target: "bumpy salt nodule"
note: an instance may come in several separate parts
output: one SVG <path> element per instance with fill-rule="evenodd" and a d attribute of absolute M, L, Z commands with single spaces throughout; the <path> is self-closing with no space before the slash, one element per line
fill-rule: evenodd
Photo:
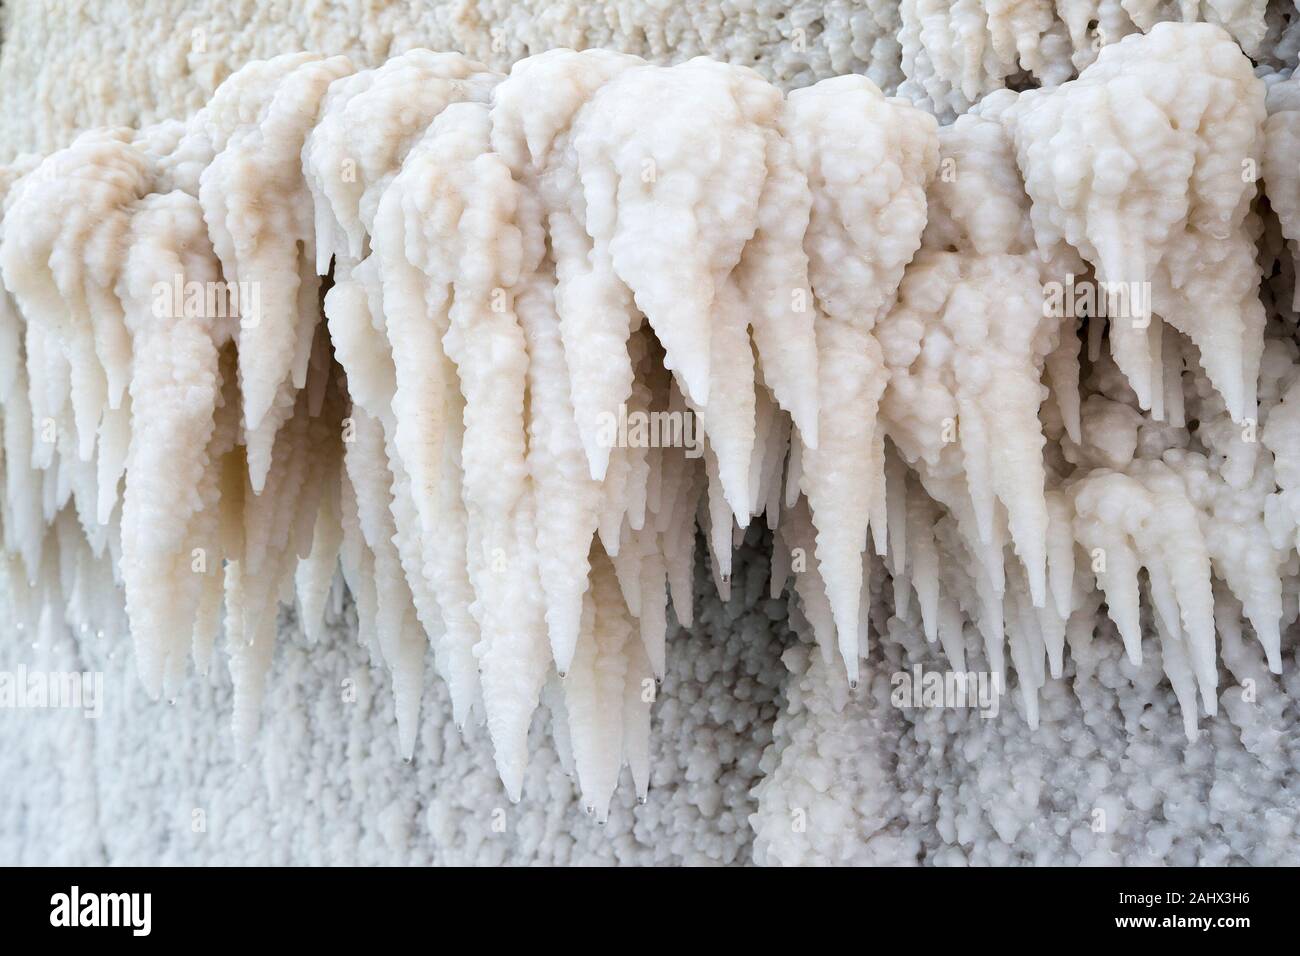
<path fill-rule="evenodd" d="M 1252 628 L 1273 671 L 1281 670 L 1280 631 L 1295 615 L 1300 419 L 1294 324 L 1261 304 L 1258 235 L 1278 258 L 1297 246 L 1296 80 L 1258 81 L 1237 43 L 1214 25 L 1161 25 L 1103 49 L 1077 80 L 1027 93 L 998 92 L 950 127 L 855 75 L 785 95 L 748 70 L 701 59 L 666 68 L 618 53 L 555 51 L 524 60 L 503 77 L 459 55 L 412 50 L 371 71 L 302 53 L 247 65 L 188 124 L 88 131 L 63 151 L 6 167 L 0 243 L 5 575 L 20 620 L 63 606 L 69 626 L 127 620 L 146 689 L 176 694 L 190 658 L 204 669 L 223 619 L 241 747 L 253 744 L 279 604 L 295 601 L 312 636 L 332 593 L 351 591 L 365 641 L 392 672 L 401 752 L 414 752 L 426 648 L 449 687 L 456 722 L 485 721 L 507 793 L 520 797 L 533 711 L 557 686 L 584 807 L 602 821 L 624 764 L 644 794 L 656 679 L 663 675 L 668 608 L 687 626 L 697 526 L 720 589 L 728 588 L 734 533 L 760 515 L 774 531 L 772 594 L 791 576 L 827 679 L 856 683 L 868 657 L 871 573 L 892 575 L 895 607 L 964 670 L 969 621 L 991 669 L 1012 676 L 1032 725 L 1045 672 L 1059 677 L 1073 637 L 1106 606 L 1130 657 L 1140 659 L 1145 616 L 1190 735 L 1217 706 L 1216 627 Z M 1047 307 L 1087 283 L 1135 283 L 1152 297 L 1129 315 Z"/>

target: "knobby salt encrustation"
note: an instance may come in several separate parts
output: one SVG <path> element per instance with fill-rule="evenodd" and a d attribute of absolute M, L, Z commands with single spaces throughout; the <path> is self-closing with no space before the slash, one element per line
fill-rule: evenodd
<path fill-rule="evenodd" d="M 1262 187 L 1291 243 L 1296 176 L 1283 157 L 1300 111 L 1260 81 L 1236 43 L 1215 26 L 1162 24 L 1104 49 L 1077 80 L 1041 90 L 993 93 L 951 126 L 851 75 L 786 95 L 748 70 L 700 59 L 668 68 L 606 51 L 540 53 L 502 76 L 460 55 L 411 51 L 365 71 L 346 58 L 293 54 L 241 68 L 187 124 L 90 131 L 34 166 L 9 167 L 1 252 L 4 415 L 6 575 L 33 588 L 17 608 L 34 626 L 43 608 L 64 608 L 72 625 L 125 612 L 145 689 L 173 694 L 226 631 L 239 747 L 253 743 L 281 598 L 293 593 L 311 629 L 319 627 L 340 566 L 367 645 L 391 672 L 401 752 L 416 747 L 425 649 L 450 687 L 456 722 L 485 721 L 509 796 L 521 795 L 533 712 L 547 694 L 586 804 L 602 820 L 624 764 L 642 796 L 649 784 L 650 702 L 640 690 L 664 675 L 668 610 L 688 624 L 697 524 L 720 592 L 730 587 L 735 534 L 759 517 L 775 529 L 773 591 L 790 575 L 827 678 L 855 686 L 871 661 L 871 579 L 883 563 L 895 584 L 891 612 L 940 643 L 955 672 L 986 672 L 1018 692 L 1025 721 L 1037 724 L 1040 688 L 1087 648 L 1103 602 L 1132 661 L 1157 651 L 1191 738 L 1218 705 L 1219 665 L 1255 679 L 1253 652 L 1277 674 L 1300 507 L 1294 325 L 1263 307 L 1255 242 Z M 1080 276 L 1149 292 L 1150 322 L 1103 322 L 1098 302 L 1050 308 L 1050 289 Z M 1108 121 L 1136 95 L 1151 126 L 1135 148 Z M 1260 648 L 1219 656 L 1215 638 L 1246 620 Z M 1239 158 L 1261 154 L 1262 182 L 1240 176 Z M 1157 640 L 1141 641 L 1145 607 Z"/>

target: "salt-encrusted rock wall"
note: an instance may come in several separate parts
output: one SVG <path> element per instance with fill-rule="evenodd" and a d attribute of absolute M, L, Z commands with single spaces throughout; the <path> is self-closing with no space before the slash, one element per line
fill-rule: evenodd
<path fill-rule="evenodd" d="M 5 44 L 0 55 L 0 160 L 24 150 L 49 151 L 66 143 L 72 132 L 98 125 L 135 125 L 184 116 L 200 108 L 225 78 L 249 60 L 302 50 L 345 54 L 370 67 L 408 49 L 456 50 L 498 70 L 527 55 L 559 47 L 596 47 L 632 53 L 656 63 L 680 62 L 698 55 L 752 67 L 785 90 L 846 73 L 864 73 L 888 93 L 898 90 L 943 112 L 958 112 L 992 89 L 1066 79 L 1093 59 L 1099 47 L 1161 20 L 1178 19 L 1185 5 L 1163 0 L 1124 5 L 1116 0 L 1020 0 L 1010 4 L 941 0 L 647 0 L 643 2 L 524 0 L 377 0 L 361 5 L 345 0 L 277 4 L 255 0 L 133 0 L 18 2 L 3 8 Z M 1241 3 L 1196 3 L 1200 19 L 1225 25 L 1251 55 L 1275 68 L 1294 64 L 1300 41 L 1300 19 L 1291 0 L 1247 0 Z"/>
<path fill-rule="evenodd" d="M 654 716 L 651 792 L 642 807 L 625 780 L 605 827 L 588 820 L 556 755 L 538 725 L 522 803 L 511 806 L 497 778 L 487 733 L 472 727 L 462 739 L 451 722 L 446 688 L 428 676 L 414 761 L 401 762 L 386 671 L 357 646 L 350 607 L 312 645 L 289 614 L 282 620 L 257 748 L 245 762 L 236 759 L 228 728 L 231 690 L 224 667 L 189 682 L 174 704 L 150 701 L 138 685 L 125 634 L 50 633 L 34 647 L 15 633 L 0 661 L 37 668 L 104 672 L 104 713 L 97 721 L 62 711 L 0 712 L 0 859 L 6 862 L 341 863 L 722 863 L 1295 862 L 1298 804 L 1291 773 L 1297 764 L 1295 635 L 1283 635 L 1284 675 L 1268 675 L 1254 646 L 1220 633 L 1228 675 L 1222 713 L 1192 745 L 1153 646 L 1139 667 L 1123 660 L 1121 640 L 1105 625 L 1087 650 L 1072 645 L 1063 676 L 1043 684 L 1037 729 L 1030 730 L 1019 694 L 1004 697 L 1002 715 L 988 721 L 969 711 L 900 709 L 889 704 L 891 673 L 940 660 L 916 629 L 891 616 L 894 594 L 876 580 L 873 641 L 865 685 L 854 699 L 787 625 L 787 601 L 767 597 L 767 544 L 740 552 L 727 603 L 700 574 L 696 626 L 671 635 L 667 673 Z M 13 2 L 4 6 L 0 72 L 0 156 L 54 150 L 83 128 L 182 117 L 203 106 L 220 81 L 248 60 L 301 49 L 348 53 L 369 66 L 409 48 L 459 49 L 497 68 L 548 47 L 604 46 L 671 63 L 699 53 L 754 67 L 785 89 L 842 73 L 859 72 L 945 116 L 992 89 L 1065 79 L 1091 59 L 1091 43 L 1041 16 L 1036 40 L 1008 59 L 1003 42 L 953 58 L 946 40 L 920 37 L 926 4 L 735 5 L 391 4 L 356 13 L 349 5 L 313 5 L 281 13 L 272 5 L 67 4 L 65 8 Z M 1226 26 L 1265 65 L 1294 64 L 1292 10 L 1248 6 Z M 1000 37 L 973 5 L 957 4 L 950 22 Z M 1103 3 L 1099 8 L 1114 40 L 1134 28 Z M 1247 702 L 1232 681 L 1255 681 Z"/>

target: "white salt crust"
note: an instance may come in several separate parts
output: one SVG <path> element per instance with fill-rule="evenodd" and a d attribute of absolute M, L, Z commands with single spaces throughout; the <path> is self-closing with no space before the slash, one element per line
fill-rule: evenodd
<path fill-rule="evenodd" d="M 3 857 L 35 863 L 49 833 L 70 862 L 580 862 L 939 863 L 1286 862 L 1297 806 L 1288 789 L 1297 601 L 1295 418 L 1295 80 L 1251 67 L 1271 33 L 1263 10 L 1207 8 L 1208 25 L 1103 24 L 1108 39 L 1151 28 L 1062 68 L 1019 42 L 1019 63 L 1044 89 L 994 92 L 950 126 L 938 126 L 1017 71 L 972 73 L 947 51 L 942 82 L 908 67 L 908 20 L 923 4 L 903 4 L 903 98 L 887 98 L 866 72 L 781 94 L 811 78 L 694 59 L 667 69 L 621 53 L 554 51 L 519 61 L 507 77 L 461 55 L 412 50 L 367 71 L 364 57 L 291 54 L 238 69 L 188 121 L 88 130 L 62 149 L 5 166 L 0 246 L 6 599 L 26 666 L 106 671 L 106 717 L 5 712 L 6 758 L 22 784 L 0 809 Z M 919 664 L 997 674 L 1007 687 L 997 715 L 891 706 L 891 676 Z M 602 415 L 618 407 L 694 414 L 704 432 L 703 456 L 603 442 Z M 1043 312 L 1044 290 L 1065 279 L 1148 286 L 1150 308 L 1110 319 Z M 259 290 L 222 321 L 155 307 L 174 277 Z M 1025 9 L 1016 29 L 1060 54 L 1050 16 Z M 698 516 L 708 569 L 692 587 Z M 32 776 L 40 746 L 58 753 L 57 770 Z M 48 131 L 12 129 L 2 141 L 41 144 Z"/>

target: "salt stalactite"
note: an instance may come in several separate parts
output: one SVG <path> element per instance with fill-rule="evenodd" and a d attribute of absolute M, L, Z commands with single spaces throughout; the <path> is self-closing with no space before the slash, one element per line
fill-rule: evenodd
<path fill-rule="evenodd" d="M 1223 28 L 1248 56 L 1257 56 L 1269 27 L 1265 14 L 1274 12 L 1264 0 L 1236 2 L 1153 0 L 1126 3 L 1121 0 L 1072 0 L 1066 4 L 1049 0 L 1018 0 L 1010 3 L 987 0 L 902 0 L 897 9 L 898 40 L 904 77 L 899 93 L 928 106 L 941 118 L 962 114 L 985 95 L 1026 74 L 1047 86 L 1058 85 L 1094 63 L 1100 50 L 1130 35 L 1148 33 L 1161 21 L 1205 22 Z"/>
<path fill-rule="evenodd" d="M 1011 640 L 1013 658 L 1027 659 L 1043 628 L 1059 631 L 1060 617 L 1047 607 L 1049 549 L 1067 530 L 1051 522 L 1040 408 L 1045 394 L 1040 383 L 1047 376 L 1069 434 L 1078 434 L 1078 341 L 1074 315 L 1054 306 L 1047 292 L 1083 265 L 1059 244 L 1044 256 L 1035 249 L 1028 219 L 1029 204 L 1008 134 L 998 117 L 1006 102 L 995 95 L 979 113 L 968 114 L 940 132 L 940 171 L 930 191 L 931 207 L 922 249 L 907 270 L 896 307 L 877 329 L 891 379 L 881 409 L 891 446 L 921 480 L 911 491 L 903 474 L 889 486 L 891 523 L 898 522 L 894 573 L 903 577 L 909 542 L 914 542 L 910 578 L 918 592 L 926 637 L 952 643 L 954 606 L 940 588 L 930 497 L 949 511 L 971 559 L 986 657 L 995 670 L 1002 669 L 1004 632 Z M 1023 570 L 1005 568 L 1003 551 L 1011 544 Z M 1008 586 L 1008 574 L 1027 583 L 1027 589 Z M 1033 722 L 1033 694 L 1026 701 Z"/>
<path fill-rule="evenodd" d="M 135 360 L 131 383 L 131 436 L 121 520 L 125 598 L 146 686 L 157 688 L 165 672 L 173 694 L 182 678 L 206 582 L 215 578 L 221 552 L 215 545 L 211 528 L 220 491 L 220 461 L 234 446 L 236 435 L 229 425 L 218 431 L 218 406 L 224 404 L 221 352 L 233 335 L 233 319 L 208 319 L 206 290 L 218 287 L 221 275 L 196 197 L 179 190 L 142 198 L 132 214 L 126 259 L 118 289 L 131 334 Z"/>
<path fill-rule="evenodd" d="M 184 343 L 176 341 L 175 368 L 156 367 L 154 382 L 135 388 L 131 336 L 137 325 L 151 323 L 154 279 L 163 279 L 171 291 L 171 272 L 150 273 L 140 294 L 144 315 L 128 316 L 117 285 L 124 270 L 121 250 L 134 247 L 132 229 L 137 202 L 153 209 L 170 200 L 152 196 L 153 164 L 129 130 L 92 131 L 38 166 L 11 196 L 9 223 L 0 257 L 8 289 L 27 324 L 27 354 L 40 353 L 43 360 L 28 361 L 30 421 L 46 450 L 32 446 L 31 466 L 69 476 L 78 514 L 92 549 L 102 554 L 105 534 L 115 519 L 119 481 L 134 442 L 149 442 L 164 462 L 183 448 L 177 468 L 186 473 L 184 454 L 197 445 L 200 458 L 213 420 L 213 402 L 205 402 L 204 358 L 187 359 Z M 172 591 L 175 551 L 184 531 L 193 491 L 168 480 L 155 461 L 152 476 L 162 479 L 162 497 L 148 486 L 151 475 L 143 471 L 122 513 L 125 576 L 131 583 L 128 599 L 142 680 L 154 695 L 161 691 L 171 641 L 191 632 L 195 608 L 184 600 L 194 579 L 186 577 L 181 595 Z M 186 420 L 184 408 L 156 405 L 133 417 L 130 402 L 137 390 L 165 389 L 172 379 L 186 398 L 193 397 L 198 421 Z M 173 676 L 184 671 L 184 653 L 172 666 Z M 52 521 L 56 508 L 46 505 L 46 522 Z M 125 271 L 138 273 L 139 267 L 128 259 Z M 9 469 L 24 468 L 16 455 Z M 47 456 L 57 448 L 60 462 Z M 197 232 L 206 240 L 200 219 Z"/>
<path fill-rule="evenodd" d="M 1033 204 L 1031 218 L 1040 249 L 1064 239 L 1093 265 L 1112 306 L 1119 305 L 1108 326 L 1112 352 L 1137 394 L 1141 407 L 1162 418 L 1161 321 L 1172 324 L 1200 349 L 1201 360 L 1236 421 L 1255 416 L 1255 386 L 1263 340 L 1264 316 L 1257 294 L 1258 278 L 1249 210 L 1257 179 L 1250 173 L 1263 147 L 1264 91 L 1239 47 L 1219 30 L 1203 24 L 1179 28 L 1162 23 L 1139 43 L 1116 44 L 1103 50 L 1094 66 L 1054 91 L 1028 91 L 1011 108 L 1017 154 Z"/>
<path fill-rule="evenodd" d="M 448 327 L 446 289 L 419 270 L 423 262 L 433 263 L 424 217 L 432 215 L 438 187 L 431 163 L 433 140 L 424 133 L 430 121 L 448 106 L 461 101 L 484 102 L 496 79 L 476 64 L 458 57 L 411 55 L 384 68 L 390 77 L 376 76 L 374 85 L 349 102 L 388 126 L 396 147 L 364 175 L 362 223 L 373 251 L 350 279 L 347 256 L 335 255 L 336 284 L 325 304 L 332 331 L 337 323 L 351 345 L 341 359 L 350 376 L 362 376 L 367 384 L 357 397 L 384 425 L 388 438 L 388 464 L 393 473 L 393 499 L 403 565 L 421 622 L 433 639 L 436 664 L 451 686 L 457 722 L 463 726 L 479 701 L 478 666 L 472 653 L 480 634 L 470 609 L 473 593 L 466 564 L 464 515 L 458 506 L 461 493 L 461 393 L 441 340 Z M 318 166 L 319 183 L 339 175 L 338 167 Z M 357 145 L 334 158 L 346 164 Z M 420 93 L 404 96 L 402 88 L 414 84 Z"/>
<path fill-rule="evenodd" d="M 376 564 L 376 632 L 393 634 L 379 649 L 401 690 L 398 710 L 403 752 L 409 756 L 414 746 L 425 640 L 432 640 L 439 670 L 453 688 L 459 722 L 463 725 L 477 695 L 477 672 L 471 653 L 478 634 L 465 626 L 467 602 L 440 585 L 427 566 L 438 559 L 439 540 L 455 545 L 459 538 L 439 528 L 435 510 L 442 481 L 445 416 L 437 413 L 450 383 L 449 365 L 436 338 L 441 327 L 425 321 L 412 267 L 405 259 L 401 203 L 406 180 L 391 191 L 390 206 L 381 206 L 410 152 L 421 141 L 430 122 L 450 104 L 464 100 L 485 102 L 496 79 L 478 64 L 458 55 L 412 51 L 375 70 L 358 72 L 331 85 L 322 103 L 320 121 L 307 137 L 302 150 L 303 171 L 314 199 L 318 274 L 333 277 L 323 305 L 337 358 L 347 372 L 358 442 L 347 444 L 346 459 L 361 532 Z"/>
<path fill-rule="evenodd" d="M 817 446 L 801 438 L 801 481 L 817 531 L 817 558 L 835 621 L 840 653 L 851 684 L 856 684 L 860 651 L 859 614 L 863 552 L 875 497 L 884 495 L 881 438 L 876 431 L 876 410 L 888 376 L 872 327 L 891 306 L 905 267 L 920 245 L 926 214 L 925 190 L 936 170 L 938 158 L 936 125 L 931 117 L 883 95 L 866 79 L 845 76 L 790 95 L 782 128 L 792 144 L 796 164 L 808 179 L 813 201 L 805 243 L 816 316 L 820 421 Z"/>
<path fill-rule="evenodd" d="M 432 171 L 440 186 L 430 217 L 442 227 L 431 250 L 449 305 L 443 347 L 454 365 L 465 402 L 462 458 L 468 570 L 477 597 L 473 609 L 481 636 L 475 651 L 480 667 L 485 714 L 507 793 L 518 800 L 526 755 L 527 731 L 550 665 L 537 570 L 534 505 L 528 472 L 526 422 L 528 352 L 514 303 L 544 253 L 540 219 L 527 219 L 526 200 L 502 159 L 490 150 L 491 118 L 485 105 L 465 103 L 451 106 L 432 123 Z"/>
<path fill-rule="evenodd" d="M 967 0 L 948 5 L 931 0 L 905 0 L 899 5 L 901 58 L 906 79 L 901 93 L 929 101 L 939 115 L 962 112 L 986 93 L 1002 87 L 1010 76 L 1023 70 L 1048 83 L 1058 83 L 1069 77 L 1071 66 L 1084 67 L 1088 61 L 1078 62 L 1079 53 L 1092 54 L 1091 38 L 1067 29 L 1070 20 L 1058 20 L 1052 3 L 1043 0 L 1006 4 Z"/>
<path fill-rule="evenodd" d="M 392 678 L 400 753 L 415 753 L 426 651 L 449 686 L 455 723 L 486 722 L 506 794 L 520 798 L 540 702 L 589 813 L 603 822 L 624 767 L 643 800 L 649 781 L 650 730 L 671 621 L 690 627 L 698 533 L 719 593 L 730 593 L 734 545 L 757 516 L 773 530 L 771 594 L 791 580 L 816 659 L 799 652 L 799 693 L 818 723 L 876 697 L 868 636 L 914 622 L 959 671 L 978 664 L 1015 681 L 1027 723 L 1069 654 L 1085 662 L 1103 600 L 1131 660 L 1158 653 L 1190 734 L 1219 705 L 1218 628 L 1228 666 L 1246 668 L 1244 621 L 1273 673 L 1283 669 L 1282 632 L 1296 617 L 1300 404 L 1293 316 L 1268 316 L 1256 290 L 1263 273 L 1275 298 L 1295 254 L 1294 79 L 1257 80 L 1240 48 L 1218 27 L 1163 24 L 1092 54 L 1087 20 L 1116 36 L 1170 11 L 1083 4 L 1059 22 L 1046 6 L 959 4 L 950 35 L 926 34 L 926 3 L 904 4 L 904 48 L 929 98 L 954 110 L 1024 70 L 1054 85 L 1065 54 L 1087 67 L 1078 80 L 1024 93 L 995 92 L 950 126 L 852 75 L 786 95 L 744 68 L 698 59 L 667 68 L 608 51 L 554 51 L 520 61 L 506 77 L 462 56 L 413 50 L 366 71 L 342 57 L 286 55 L 240 69 L 189 122 L 87 132 L 62 151 L 0 169 L 0 406 L 5 594 L 25 628 L 129 621 L 143 684 L 152 695 L 181 693 L 188 657 L 205 670 L 223 628 L 235 684 L 234 729 L 241 752 L 253 743 L 281 605 L 296 600 L 310 642 L 320 642 L 327 608 L 351 592 L 361 641 Z M 1129 316 L 1069 298 L 1076 284 L 1151 287 Z M 803 762 L 783 764 L 760 801 L 776 809 L 818 783 Z M 1258 4 L 1220 12 L 1239 42 L 1255 42 Z"/>
<path fill-rule="evenodd" d="M 966 257 L 957 253 L 922 253 L 910 268 L 899 303 L 880 334 L 891 370 L 891 391 L 886 407 L 888 433 L 906 460 L 917 468 L 927 492 L 950 509 L 984 572 L 980 585 L 988 600 L 1000 602 L 1007 589 L 1002 553 L 1009 536 L 1026 571 L 1032 603 L 1041 607 L 1046 599 L 1047 512 L 1042 451 L 1045 442 L 1038 422 L 1039 383 L 1044 357 L 1055 348 L 1060 323 L 1042 319 L 1042 294 L 1036 267 L 1023 256 Z M 985 639 L 1000 643 L 1000 630 Z"/>
<path fill-rule="evenodd" d="M 255 302 L 240 302 L 239 371 L 252 486 L 259 493 L 264 483 L 277 430 L 293 411 L 295 394 L 305 385 L 311 346 L 319 316 L 311 198 L 298 161 L 304 139 L 316 119 L 322 99 L 331 82 L 353 71 L 346 57 L 322 59 L 302 54 L 276 58 L 260 70 L 242 71 L 226 83 L 226 110 L 211 110 L 200 125 L 215 154 L 200 176 L 199 198 L 227 282 L 259 289 Z"/>
<path fill-rule="evenodd" d="M 560 50 L 517 63 L 493 100 L 493 147 L 510 167 L 516 179 L 528 185 L 541 202 L 556 268 L 556 299 L 575 416 L 593 480 L 603 481 L 613 450 L 599 437 L 603 417 L 625 401 L 632 388 L 632 370 L 625 342 L 639 324 L 628 288 L 616 277 L 607 239 L 599 244 L 587 227 L 587 206 L 576 143 L 578 118 L 599 89 L 621 72 L 642 65 L 637 58 L 598 51 L 578 53 Z M 570 638 L 559 635 L 561 653 L 566 653 Z"/>
<path fill-rule="evenodd" d="M 574 118 L 597 88 L 618 72 L 638 64 L 635 58 L 599 51 L 556 51 L 521 61 L 494 93 L 491 113 L 493 150 L 507 163 L 516 182 L 536 198 L 549 241 L 546 262 L 538 265 L 554 274 L 554 285 L 534 281 L 518 308 L 528 342 L 530 375 L 537 376 L 530 388 L 529 458 L 537 504 L 538 549 L 546 557 L 539 570 L 550 649 L 559 675 L 567 675 L 579 640 L 593 536 L 600 525 L 601 480 L 615 449 L 603 446 L 597 434 L 600 410 L 616 409 L 631 390 L 631 370 L 626 345 L 633 319 L 627 291 L 614 279 L 609 259 L 596 256 L 582 217 L 583 207 L 572 142 Z"/>
<path fill-rule="evenodd" d="M 324 413 L 329 365 L 312 361 L 321 317 L 319 288 L 314 269 L 314 217 L 298 154 L 331 82 L 353 71 L 345 57 L 326 59 L 304 54 L 279 57 L 234 75 L 192 121 L 176 151 L 201 167 L 197 193 L 226 284 L 237 305 L 236 345 L 240 424 L 239 453 L 227 465 L 245 464 L 246 478 L 225 474 L 233 552 L 227 554 L 225 572 L 225 620 L 236 692 L 235 721 L 237 745 L 247 749 L 254 735 L 275 636 L 276 607 L 292 586 L 297 559 L 309 556 L 322 483 L 308 478 L 322 467 L 339 467 L 331 445 L 338 433 L 341 408 L 336 399 Z M 397 641 L 399 635 L 389 628 L 383 638 Z"/>
<path fill-rule="evenodd" d="M 151 186 L 149 159 L 132 145 L 131 130 L 89 131 L 23 178 L 13 200 L 10 218 L 23 228 L 7 230 L 2 262 L 7 286 L 28 321 L 40 327 L 44 336 L 59 349 L 68 367 L 66 394 L 57 394 L 38 379 L 32 387 L 56 404 L 43 410 L 56 420 L 65 402 L 71 411 L 78 459 L 89 463 L 97 452 L 121 459 L 120 420 L 130 374 L 130 343 L 121 305 L 114 292 L 124 235 L 130 224 L 129 205 L 149 193 Z M 116 473 L 104 483 L 105 499 L 116 493 Z M 93 507 L 96 523 L 107 524 L 108 515 Z"/>

